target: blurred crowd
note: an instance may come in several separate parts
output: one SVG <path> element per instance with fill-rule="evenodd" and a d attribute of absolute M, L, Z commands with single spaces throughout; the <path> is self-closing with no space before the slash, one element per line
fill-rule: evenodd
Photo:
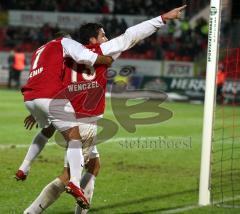
<path fill-rule="evenodd" d="M 123 0 L 119 1 L 115 0 L 57 0 L 29 0 L 25 1 L 13 0 L 0 0 L 0 11 L 3 10 L 15 9 L 22 10 L 27 10 L 50 11 L 70 12 L 93 13 L 116 14 L 124 14 L 145 15 L 149 15 L 154 16 L 173 8 L 177 5 L 181 5 L 185 2 L 182 0 Z M 197 8 L 198 10 L 206 5 L 210 0 L 196 0 L 193 2 L 189 3 L 189 6 L 186 12 L 194 14 Z M 189 1 L 184 1 L 187 3 Z"/>
<path fill-rule="evenodd" d="M 187 20 L 183 20 L 179 23 L 172 22 L 168 24 L 168 28 L 160 32 L 159 34 L 155 34 L 149 38 L 141 42 L 134 48 L 122 54 L 123 58 L 155 59 L 163 60 L 162 59 L 172 60 L 189 61 L 195 60 L 199 55 L 203 54 L 207 46 L 207 42 L 208 26 L 206 21 L 202 19 L 199 19 L 195 28 L 191 28 Z M 0 46 L 0 50 L 9 50 L 15 47 L 21 46 L 26 52 L 30 52 L 46 42 L 56 37 L 57 32 L 62 31 L 57 27 L 52 27 L 46 24 L 40 28 L 16 27 L 10 26 L 0 29 L 0 35 L 1 39 Z M 129 27 L 124 19 L 119 20 L 114 15 L 113 18 L 107 18 L 105 17 L 100 21 L 103 25 L 109 39 L 113 38 L 121 34 Z M 73 38 L 78 39 L 78 30 L 76 29 L 75 31 L 69 32 Z"/>
<path fill-rule="evenodd" d="M 195 27 L 191 28 L 188 21 L 184 20 L 179 23 L 173 22 L 169 24 L 165 33 L 155 34 L 151 37 L 143 41 L 133 49 L 122 54 L 122 57 L 130 58 L 159 59 L 190 61 L 194 60 L 206 50 L 207 42 L 207 36 L 208 30 L 207 23 L 204 19 L 199 19 Z M 50 0 L 29 0 L 25 1 L 11 0 L 0 0 L 0 11 L 12 9 L 25 10 L 52 11 L 67 12 L 94 13 L 111 14 L 145 15 L 156 16 L 179 5 L 183 4 L 184 0 L 123 0 L 119 1 L 115 0 Z M 56 37 L 56 33 L 61 30 L 56 26 L 54 27 L 46 24 L 40 28 L 18 27 L 9 26 L 0 29 L 0 50 L 9 50 L 15 47 L 20 47 L 26 51 L 30 52 L 46 42 Z M 121 34 L 129 27 L 124 19 L 119 20 L 115 15 L 110 18 L 104 17 L 100 22 L 102 23 L 109 38 L 115 37 Z M 186 17 L 188 17 L 190 11 L 195 11 L 192 9 L 205 6 L 208 0 L 196 0 L 188 6 Z M 76 40 L 78 36 L 78 30 L 76 29 L 75 31 L 69 32 Z"/>
<path fill-rule="evenodd" d="M 155 34 L 148 38 L 142 41 L 136 46 L 132 49 L 122 54 L 122 58 L 131 58 L 167 60 L 190 61 L 194 61 L 197 57 L 202 55 L 205 53 L 207 46 L 208 29 L 208 25 L 207 21 L 201 18 L 197 20 L 196 26 L 192 29 L 188 20 L 183 20 L 180 22 L 172 22 L 168 24 L 166 31 L 162 30 L 159 34 Z M 102 22 L 105 27 L 106 32 L 110 34 L 108 38 L 112 38 L 124 32 L 127 27 L 126 23 L 123 19 L 120 21 L 113 17 L 113 19 L 103 19 Z"/>

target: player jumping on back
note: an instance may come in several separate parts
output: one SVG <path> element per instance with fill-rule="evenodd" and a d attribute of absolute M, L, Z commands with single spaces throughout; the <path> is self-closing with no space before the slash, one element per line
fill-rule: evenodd
<path fill-rule="evenodd" d="M 80 138 L 78 126 L 75 122 L 75 117 L 72 113 L 72 121 L 64 121 L 57 117 L 52 113 L 56 112 L 64 117 L 65 115 L 70 116 L 61 107 L 62 103 L 64 103 L 66 99 L 65 97 L 61 97 L 55 98 L 54 105 L 51 105 L 51 113 L 50 110 L 50 105 L 53 99 L 63 88 L 63 66 L 66 59 L 71 58 L 79 63 L 83 63 L 88 65 L 92 65 L 96 63 L 106 63 L 110 65 L 112 61 L 111 57 L 99 56 L 87 49 L 79 43 L 69 38 L 60 38 L 51 41 L 37 49 L 32 56 L 29 77 L 26 85 L 22 89 L 25 105 L 31 114 L 36 120 L 43 131 L 36 136 L 32 145 L 34 151 L 38 150 L 42 142 L 46 140 L 47 135 L 45 135 L 44 131 L 56 129 L 60 131 L 68 144 L 67 153 L 67 157 L 71 170 L 71 177 L 67 187 L 69 191 L 75 198 L 80 205 L 87 207 L 89 206 L 87 199 L 84 196 L 79 184 L 81 176 L 81 162 L 83 162 L 81 144 L 82 146 L 81 138 Z M 23 170 L 16 173 L 16 178 L 24 178 L 24 169 L 28 164 L 26 159 L 22 165 Z M 40 144 L 36 144 L 36 142 L 41 142 Z"/>

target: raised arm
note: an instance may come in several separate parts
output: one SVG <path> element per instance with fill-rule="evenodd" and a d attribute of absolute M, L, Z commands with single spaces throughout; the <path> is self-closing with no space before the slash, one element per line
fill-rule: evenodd
<path fill-rule="evenodd" d="M 79 64 L 84 64 L 92 66 L 92 65 L 97 64 L 104 64 L 108 66 L 110 66 L 113 61 L 113 60 L 111 57 L 107 56 L 102 56 L 95 53 L 84 47 L 82 44 L 77 42 L 77 41 L 67 38 L 63 38 L 61 42 L 63 47 L 63 56 L 66 57 L 70 57 L 76 62 Z"/>
<path fill-rule="evenodd" d="M 154 33 L 163 26 L 165 25 L 166 21 L 180 18 L 182 10 L 186 9 L 186 5 L 183 6 L 178 8 L 176 8 L 162 15 L 131 27 L 126 30 L 125 33 L 107 42 L 101 44 L 101 49 L 103 53 L 103 55 L 108 55 L 112 56 L 114 55 L 122 52 L 129 49 L 135 45 L 140 41 L 148 37 Z"/>

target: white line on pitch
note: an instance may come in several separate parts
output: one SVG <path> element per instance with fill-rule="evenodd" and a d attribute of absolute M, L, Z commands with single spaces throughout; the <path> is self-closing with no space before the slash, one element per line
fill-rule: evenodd
<path fill-rule="evenodd" d="M 162 214 L 171 214 L 178 213 L 191 210 L 198 208 L 200 207 L 197 205 L 189 205 L 191 206 L 187 206 L 180 208 L 172 209 L 164 211 L 159 212 Z"/>
<path fill-rule="evenodd" d="M 122 142 L 124 140 L 129 139 L 133 140 L 142 139 L 155 140 L 159 138 L 160 137 L 154 136 L 142 136 L 140 137 L 120 137 L 111 139 L 106 141 L 106 143 L 115 142 Z M 30 142 L 29 144 L 10 144 L 0 145 L 0 149 L 23 148 L 28 148 L 30 146 Z M 49 141 L 49 143 L 45 145 L 49 146 L 53 146 L 58 145 L 53 141 Z"/>
<path fill-rule="evenodd" d="M 8 149 L 23 148 L 27 148 L 31 145 L 29 144 L 15 144 L 17 145 L 13 144 L 6 144 L 4 145 L 0 145 L 0 149 Z M 53 146 L 57 144 L 52 143 L 49 143 L 45 145 L 49 146 Z"/>
<path fill-rule="evenodd" d="M 187 206 L 174 209 L 171 209 L 159 212 L 162 214 L 169 214 L 180 213 L 186 211 L 187 211 L 195 209 L 202 208 L 205 206 L 195 205 L 191 205 Z M 235 198 L 230 197 L 232 198 L 227 198 L 223 200 L 215 201 L 210 205 L 214 205 L 221 204 L 223 202 L 228 202 L 233 200 L 237 200 L 240 199 L 240 195 L 238 196 L 233 197 Z M 229 209 L 232 206 L 228 206 Z M 221 206 L 224 207 L 224 205 Z"/>

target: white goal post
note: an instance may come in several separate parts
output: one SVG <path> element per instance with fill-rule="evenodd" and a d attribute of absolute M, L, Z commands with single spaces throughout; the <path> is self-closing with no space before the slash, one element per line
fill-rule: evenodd
<path fill-rule="evenodd" d="M 204 206 L 210 204 L 210 170 L 211 152 L 211 148 L 213 133 L 214 113 L 215 105 L 216 83 L 216 79 L 218 60 L 218 53 L 220 33 L 221 4 L 221 0 L 211 0 L 210 7 L 209 24 L 208 45 L 207 58 L 206 81 L 205 92 L 204 113 L 203 126 L 202 145 L 200 177 L 199 196 L 199 205 Z"/>

